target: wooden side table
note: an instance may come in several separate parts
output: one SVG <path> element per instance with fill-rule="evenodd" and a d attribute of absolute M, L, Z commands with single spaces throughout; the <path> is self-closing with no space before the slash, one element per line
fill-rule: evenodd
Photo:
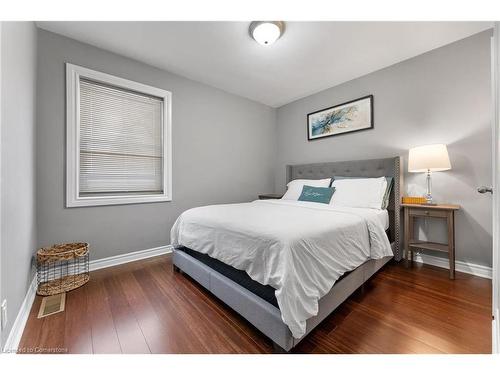
<path fill-rule="evenodd" d="M 429 205 L 407 204 L 401 204 L 404 209 L 404 244 L 406 255 L 406 260 L 413 262 L 413 252 L 418 249 L 429 250 L 448 253 L 449 263 L 449 275 L 450 279 L 455 279 L 455 246 L 454 219 L 455 211 L 459 210 L 461 206 L 449 204 Z M 416 240 L 414 237 L 414 219 L 424 217 L 440 218 L 445 220 L 447 224 L 448 243 L 444 244 L 440 243 Z"/>
<path fill-rule="evenodd" d="M 283 195 L 284 194 L 277 194 L 271 193 L 269 194 L 261 194 L 257 197 L 261 200 L 270 199 L 281 199 Z"/>

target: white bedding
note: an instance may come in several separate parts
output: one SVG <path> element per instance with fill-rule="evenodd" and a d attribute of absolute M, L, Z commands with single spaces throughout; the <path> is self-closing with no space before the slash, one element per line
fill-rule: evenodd
<path fill-rule="evenodd" d="M 183 246 L 208 255 L 247 273 L 252 279 L 264 285 L 269 285 L 276 289 L 276 296 L 284 324 L 288 325 L 294 337 L 299 338 L 305 334 L 307 319 L 318 314 L 318 300 L 328 293 L 336 281 L 345 273 L 354 269 L 369 259 L 376 259 L 393 255 L 390 244 L 385 232 L 388 222 L 387 211 L 361 208 L 336 207 L 320 203 L 276 200 L 260 200 L 248 203 L 207 206 L 190 209 L 179 216 L 171 231 L 171 239 L 174 246 Z"/>
<path fill-rule="evenodd" d="M 389 228 L 389 215 L 387 210 L 385 209 L 377 209 L 369 210 L 371 209 L 366 209 L 369 213 L 369 214 L 377 217 L 377 220 L 381 223 L 379 224 L 383 226 L 384 230 L 388 230 Z"/>

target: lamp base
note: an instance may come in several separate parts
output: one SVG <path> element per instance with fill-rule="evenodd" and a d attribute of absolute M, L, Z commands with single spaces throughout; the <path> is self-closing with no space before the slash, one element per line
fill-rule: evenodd
<path fill-rule="evenodd" d="M 434 205 L 431 189 L 431 172 L 429 169 L 427 172 L 426 180 L 427 188 L 427 192 L 425 196 L 426 200 L 425 206 L 426 205 Z"/>

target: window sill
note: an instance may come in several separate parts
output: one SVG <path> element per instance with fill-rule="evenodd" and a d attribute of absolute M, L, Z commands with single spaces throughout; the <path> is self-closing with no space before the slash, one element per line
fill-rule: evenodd
<path fill-rule="evenodd" d="M 110 205 L 121 205 L 132 204 L 149 203 L 168 202 L 172 200 L 172 197 L 164 194 L 162 195 L 148 195 L 126 196 L 117 196 L 89 197 L 69 198 L 66 203 L 66 208 L 77 207 L 107 206 Z"/>

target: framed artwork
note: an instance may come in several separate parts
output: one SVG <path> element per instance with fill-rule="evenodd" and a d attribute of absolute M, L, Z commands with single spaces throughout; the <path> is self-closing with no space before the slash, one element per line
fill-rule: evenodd
<path fill-rule="evenodd" d="M 374 128 L 373 109 L 373 95 L 370 95 L 311 113 L 307 114 L 307 124 L 308 140 L 312 140 L 332 136 Z"/>

